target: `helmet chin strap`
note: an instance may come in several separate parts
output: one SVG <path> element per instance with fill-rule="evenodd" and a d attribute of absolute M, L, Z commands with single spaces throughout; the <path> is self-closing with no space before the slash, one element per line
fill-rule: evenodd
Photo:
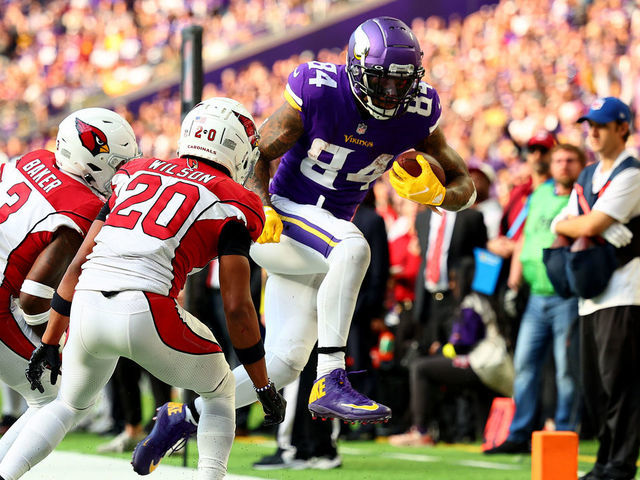
<path fill-rule="evenodd" d="M 89 187 L 94 194 L 104 201 L 108 198 L 94 186 L 95 180 L 90 174 L 87 174 L 83 177 L 78 176 L 71 174 L 69 174 L 80 181 L 84 184 Z M 87 179 L 88 176 L 94 183 Z"/>

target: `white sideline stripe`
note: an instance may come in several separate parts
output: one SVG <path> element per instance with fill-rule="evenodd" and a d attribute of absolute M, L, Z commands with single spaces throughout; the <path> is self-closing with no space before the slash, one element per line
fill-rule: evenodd
<path fill-rule="evenodd" d="M 449 463 L 455 465 L 501 470 L 520 470 L 522 466 L 491 462 L 469 460 L 451 461 L 445 460 L 439 457 L 425 455 L 398 453 L 383 453 L 382 457 L 426 463 L 429 462 L 436 462 Z M 338 452 L 343 453 L 341 447 Z M 352 452 L 343 452 L 348 454 L 352 454 Z"/>
<path fill-rule="evenodd" d="M 493 462 L 477 461 L 471 460 L 463 460 L 461 461 L 451 462 L 459 465 L 466 466 L 482 468 L 490 469 L 507 470 L 519 470 L 522 468 L 519 466 L 499 463 Z"/>
<path fill-rule="evenodd" d="M 55 451 L 21 478 L 27 480 L 85 480 L 89 478 L 93 480 L 140 480 L 144 478 L 151 480 L 192 480 L 196 478 L 196 469 L 161 464 L 149 477 L 142 477 L 134 472 L 128 460 L 109 457 L 71 452 L 59 452 Z M 262 478 L 227 474 L 226 480 L 265 480 Z"/>
<path fill-rule="evenodd" d="M 383 453 L 382 456 L 389 458 L 419 462 L 442 462 L 442 458 L 425 455 L 410 454 L 396 453 Z"/>

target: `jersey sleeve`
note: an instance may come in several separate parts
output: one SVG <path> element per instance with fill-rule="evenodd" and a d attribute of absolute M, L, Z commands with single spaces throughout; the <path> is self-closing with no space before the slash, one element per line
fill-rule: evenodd
<path fill-rule="evenodd" d="M 425 82 L 421 82 L 419 86 L 419 92 L 415 100 L 415 110 L 426 117 L 428 130 L 428 134 L 431 134 L 438 127 L 442 112 L 442 105 L 438 94 L 435 88 Z"/>
<path fill-rule="evenodd" d="M 313 124 L 323 119 L 328 105 L 340 105 L 342 93 L 339 87 L 338 80 L 340 67 L 331 63 L 312 61 L 299 65 L 290 73 L 285 91 L 284 96 L 289 105 L 300 112 L 305 131 L 311 131 Z"/>
<path fill-rule="evenodd" d="M 216 183 L 212 188 L 212 192 L 218 197 L 219 201 L 232 207 L 237 213 L 238 209 L 242 215 L 231 215 L 226 218 L 224 222 L 225 224 L 230 221 L 237 221 L 244 222 L 252 241 L 256 241 L 262 232 L 265 221 L 265 216 L 261 200 L 256 194 L 248 190 L 239 184 L 228 178 L 226 178 L 221 181 Z"/>
<path fill-rule="evenodd" d="M 593 209 L 604 213 L 622 223 L 627 223 L 635 212 L 640 201 L 640 169 L 636 168 L 628 168 L 614 177 L 609 185 L 603 193 L 594 204 Z"/>
<path fill-rule="evenodd" d="M 304 88 L 309 72 L 308 64 L 300 64 L 289 75 L 284 94 L 285 99 L 295 110 L 302 111 L 304 104 L 305 106 L 304 95 Z"/>

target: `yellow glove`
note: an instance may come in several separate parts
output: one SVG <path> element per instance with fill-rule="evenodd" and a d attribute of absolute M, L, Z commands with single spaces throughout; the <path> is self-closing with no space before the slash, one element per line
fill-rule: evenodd
<path fill-rule="evenodd" d="M 436 176 L 433 172 L 429 163 L 422 155 L 417 155 L 416 159 L 422 168 L 421 174 L 417 177 L 413 177 L 396 162 L 394 162 L 389 177 L 391 185 L 394 189 L 401 197 L 426 205 L 438 206 L 442 204 L 447 189 L 442 185 Z"/>
<path fill-rule="evenodd" d="M 278 243 L 283 229 L 283 225 L 279 215 L 271 206 L 264 206 L 265 218 L 265 224 L 262 233 L 256 241 L 261 244 L 268 243 Z"/>
<path fill-rule="evenodd" d="M 446 343 L 442 349 L 442 353 L 444 357 L 450 358 L 454 358 L 456 355 L 455 347 L 450 343 Z"/>

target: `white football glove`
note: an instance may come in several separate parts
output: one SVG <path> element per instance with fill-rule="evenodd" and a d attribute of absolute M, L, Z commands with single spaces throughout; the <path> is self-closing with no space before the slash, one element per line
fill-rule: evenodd
<path fill-rule="evenodd" d="M 624 225 L 620 223 L 616 222 L 609 226 L 601 235 L 604 239 L 613 245 L 614 247 L 619 248 L 623 247 L 629 244 L 633 237 L 633 233 Z"/>

